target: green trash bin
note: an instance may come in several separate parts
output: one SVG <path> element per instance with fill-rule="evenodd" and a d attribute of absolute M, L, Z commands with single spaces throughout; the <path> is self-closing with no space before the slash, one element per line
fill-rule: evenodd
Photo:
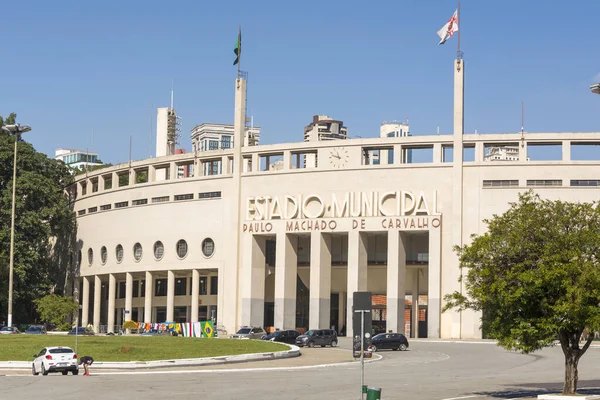
<path fill-rule="evenodd" d="M 366 400 L 381 400 L 381 388 L 372 387 L 368 387 L 367 390 L 367 395 Z"/>

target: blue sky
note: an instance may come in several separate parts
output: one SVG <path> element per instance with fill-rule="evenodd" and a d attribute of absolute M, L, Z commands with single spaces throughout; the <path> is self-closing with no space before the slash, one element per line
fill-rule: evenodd
<path fill-rule="evenodd" d="M 440 47 L 436 31 L 449 19 L 458 3 L 450 1 L 295 1 L 114 1 L 20 1 L 3 4 L 3 52 L 0 115 L 18 112 L 18 121 L 35 129 L 25 137 L 39 150 L 52 156 L 56 147 L 93 148 L 105 162 L 117 163 L 128 160 L 130 134 L 133 138 L 133 159 L 142 159 L 150 154 L 150 120 L 156 121 L 155 107 L 169 105 L 172 78 L 175 86 L 175 108 L 182 117 L 181 147 L 190 150 L 189 130 L 201 122 L 232 123 L 235 69 L 233 51 L 238 25 L 242 24 L 243 42 L 242 70 L 248 71 L 248 110 L 262 130 L 261 144 L 302 141 L 302 130 L 315 114 L 323 113 L 346 122 L 350 136 L 375 137 L 383 120 L 403 120 L 408 116 L 413 134 L 435 134 L 438 125 L 442 134 L 452 132 L 452 65 L 456 52 L 456 36 Z M 521 124 L 521 101 L 525 101 L 525 127 L 528 132 L 600 131 L 600 96 L 590 94 L 589 85 L 600 80 L 600 54 L 597 47 L 600 1 L 461 1 L 461 45 L 466 63 L 465 132 L 519 132 Z"/>

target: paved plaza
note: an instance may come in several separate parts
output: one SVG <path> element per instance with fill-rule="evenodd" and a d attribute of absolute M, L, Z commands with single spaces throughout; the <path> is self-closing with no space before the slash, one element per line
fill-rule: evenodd
<path fill-rule="evenodd" d="M 106 372 L 92 369 L 92 377 L 52 375 L 44 377 L 0 372 L 0 385 L 5 398 L 42 398 L 79 399 L 83 396 L 88 399 L 125 398 L 163 398 L 196 399 L 200 396 L 229 400 L 272 399 L 331 400 L 360 399 L 360 364 L 352 361 L 347 340 L 342 340 L 341 349 L 303 349 L 303 356 L 295 359 L 237 364 L 212 368 L 134 372 Z M 529 355 L 508 352 L 489 342 L 461 342 L 424 340 L 411 342 L 410 350 L 405 352 L 380 351 L 382 359 L 365 365 L 365 380 L 368 385 L 382 388 L 382 400 L 403 399 L 419 400 L 466 399 L 478 400 L 503 399 L 531 399 L 542 393 L 560 390 L 563 378 L 563 355 L 559 346 Z M 581 361 L 579 373 L 581 392 L 600 393 L 600 347 L 591 347 Z"/>

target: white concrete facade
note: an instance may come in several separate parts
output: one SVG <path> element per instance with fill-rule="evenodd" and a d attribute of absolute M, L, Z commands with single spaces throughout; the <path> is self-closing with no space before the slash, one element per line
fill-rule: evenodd
<path fill-rule="evenodd" d="M 336 141 L 292 143 L 237 148 L 202 154 L 179 154 L 118 165 L 77 177 L 73 190 L 78 221 L 78 249 L 84 256 L 91 250 L 100 256 L 106 246 L 107 257 L 80 257 L 79 269 L 87 319 L 110 331 L 127 318 L 148 322 L 163 322 L 156 318 L 192 321 L 212 317 L 197 309 L 203 305 L 216 312 L 217 325 L 231 332 L 243 325 L 272 326 L 279 329 L 345 327 L 347 335 L 351 334 L 352 292 L 367 290 L 385 297 L 385 329 L 410 333 L 414 336 L 450 338 L 480 338 L 480 314 L 473 312 L 442 312 L 444 295 L 460 290 L 458 261 L 452 247 L 470 242 L 470 234 L 483 234 L 486 228 L 482 220 L 507 209 L 518 193 L 533 189 L 545 198 L 579 201 L 596 201 L 600 194 L 600 161 L 570 160 L 572 145 L 597 144 L 600 133 L 555 133 L 519 134 L 463 134 L 463 110 L 464 61 L 455 61 L 455 122 L 453 135 L 393 137 Z M 157 169 L 176 170 L 177 164 L 192 163 L 196 166 L 217 156 L 227 167 L 219 174 L 207 176 L 198 168 L 186 179 L 156 180 Z M 508 144 L 523 143 L 518 159 L 497 163 L 485 162 L 484 149 L 490 144 Z M 562 159 L 554 161 L 527 161 L 527 143 L 562 145 Z M 245 80 L 236 80 L 235 134 L 241 137 L 245 121 Z M 363 162 L 365 149 L 394 149 L 390 162 L 374 165 Z M 83 194 L 83 187 L 128 173 L 131 185 L 107 189 L 101 184 Z M 431 149 L 433 162 L 413 163 L 402 156 L 408 148 Z M 250 169 L 262 159 L 277 156 L 283 160 L 279 169 Z M 292 161 L 304 155 L 315 155 L 320 162 L 308 168 Z M 147 170 L 149 181 L 135 185 L 135 173 Z M 474 150 L 474 161 L 463 161 L 463 148 Z M 136 260 L 133 250 L 137 242 L 143 247 L 142 257 Z M 205 255 L 205 241 L 211 239 L 215 251 Z M 181 239 L 186 242 L 187 254 L 178 254 Z M 165 247 L 160 256 L 156 252 L 158 240 Z M 348 156 L 342 164 L 336 156 L 340 153 Z M 442 157 L 450 151 L 454 157 Z"/>

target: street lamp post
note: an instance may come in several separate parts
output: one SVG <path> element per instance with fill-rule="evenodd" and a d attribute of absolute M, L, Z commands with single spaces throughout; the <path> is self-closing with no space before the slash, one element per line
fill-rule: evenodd
<path fill-rule="evenodd" d="M 78 330 L 79 310 L 79 293 L 78 288 L 75 288 L 73 293 L 74 299 L 77 304 L 76 316 L 75 321 L 75 336 L 76 340 L 75 347 L 75 353 L 78 358 Z"/>
<path fill-rule="evenodd" d="M 13 286 L 14 249 L 14 239 L 15 217 L 16 172 L 17 168 L 17 145 L 19 136 L 23 133 L 30 131 L 32 127 L 26 126 L 22 126 L 18 124 L 10 125 L 1 126 L 3 130 L 9 133 L 14 134 L 15 138 L 14 152 L 13 171 L 12 203 L 11 222 L 10 242 L 9 269 L 9 289 L 7 326 L 12 327 L 12 308 Z"/>

